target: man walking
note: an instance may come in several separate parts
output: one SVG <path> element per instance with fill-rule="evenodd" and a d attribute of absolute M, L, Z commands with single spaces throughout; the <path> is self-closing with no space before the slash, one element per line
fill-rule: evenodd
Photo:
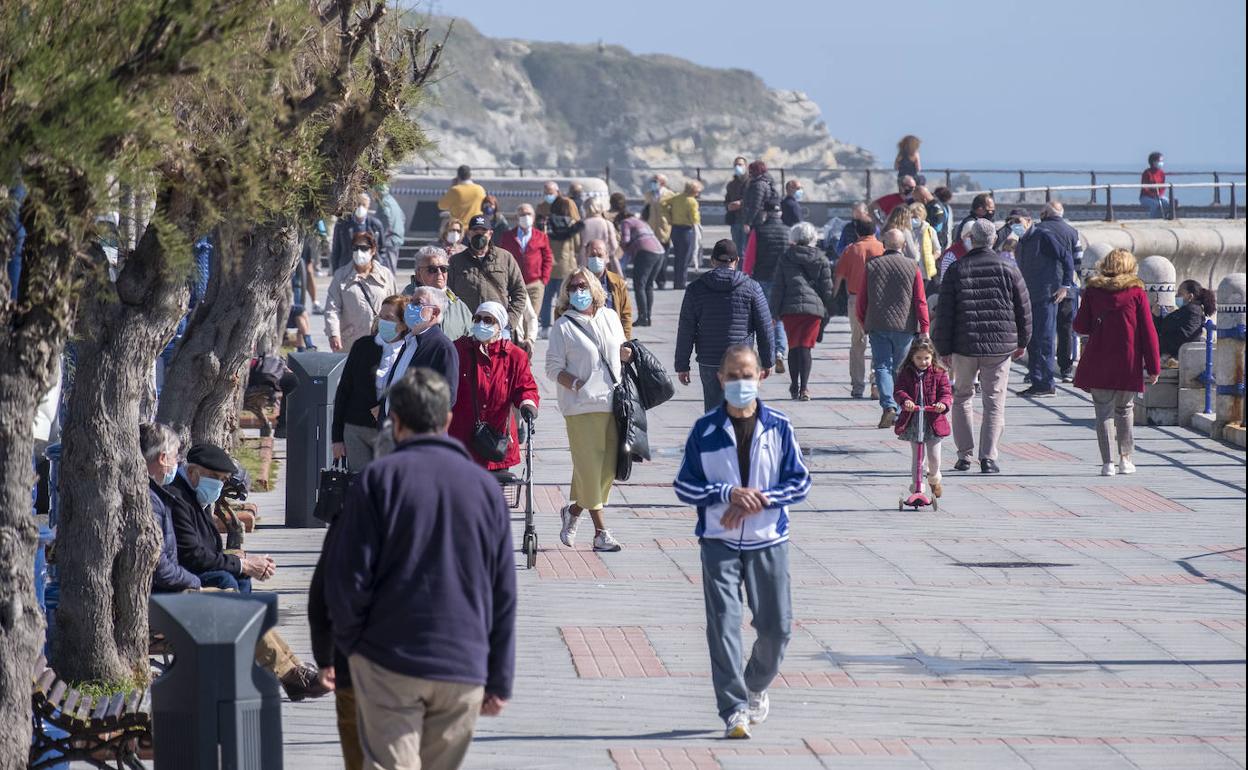
<path fill-rule="evenodd" d="M 380 246 L 384 241 L 385 232 L 381 220 L 370 213 L 371 199 L 367 193 L 362 192 L 355 196 L 356 207 L 349 215 L 339 218 L 334 227 L 331 250 L 331 274 L 351 263 L 356 235 L 366 232 L 372 235 L 374 244 Z"/>
<path fill-rule="evenodd" d="M 789 506 L 803 502 L 810 490 L 811 480 L 788 418 L 757 399 L 761 371 L 756 353 L 747 345 L 732 345 L 724 354 L 718 374 L 727 402 L 699 419 L 691 430 L 674 487 L 678 499 L 697 508 L 696 535 L 700 542 L 708 644 L 718 711 L 726 725 L 725 738 L 750 738 L 750 725 L 765 721 L 769 713 L 768 687 L 778 673 L 789 640 L 792 617 L 788 556 Z M 743 664 L 741 637 L 743 587 L 757 635 L 748 662 Z"/>
<path fill-rule="evenodd" d="M 1031 332 L 1031 306 L 1027 288 L 1016 265 L 998 256 L 990 247 L 996 237 L 995 226 L 988 219 L 978 219 L 964 227 L 964 236 L 970 238 L 971 250 L 949 266 L 941 285 L 941 300 L 938 304 L 933 340 L 939 354 L 949 363 L 955 383 L 952 416 L 952 426 L 958 457 L 954 470 L 967 471 L 975 454 L 973 397 L 976 377 L 981 384 L 983 412 L 979 441 L 979 458 L 982 473 L 1000 473 L 997 463 L 997 443 L 1005 425 L 1005 400 L 1010 362 L 1024 354 Z"/>
<path fill-rule="evenodd" d="M 747 169 L 748 161 L 743 156 L 739 156 L 734 159 L 733 176 L 726 186 L 724 202 L 726 211 L 725 222 L 730 228 L 731 238 L 737 247 L 739 253 L 744 253 L 746 242 L 746 236 L 744 218 L 741 210 L 746 189 L 748 184 Z"/>
<path fill-rule="evenodd" d="M 456 179 L 448 190 L 439 200 L 437 204 L 439 210 L 447 212 L 449 217 L 460 222 L 466 228 L 470 219 L 481 214 L 482 205 L 486 196 L 486 191 L 482 186 L 473 181 L 471 169 L 468 165 L 458 166 Z"/>
<path fill-rule="evenodd" d="M 514 257 L 510 252 L 491 244 L 493 231 L 484 216 L 478 215 L 470 219 L 467 248 L 451 256 L 448 284 L 452 291 L 471 308 L 475 309 L 481 302 L 489 300 L 498 302 L 507 308 L 510 329 L 518 329 L 528 296 L 522 272 Z"/>
<path fill-rule="evenodd" d="M 876 229 L 874 222 L 853 219 L 857 240 L 845 248 L 837 262 L 834 272 L 834 294 L 839 292 L 842 285 L 846 286 L 848 294 L 848 313 L 851 329 L 851 341 L 849 366 L 851 382 L 851 396 L 856 399 L 863 397 L 866 384 L 866 366 L 865 362 L 866 342 L 865 333 L 856 311 L 857 293 L 862 284 L 862 278 L 868 259 L 882 255 L 884 250 L 883 244 L 875 237 Z"/>
<path fill-rule="evenodd" d="M 774 336 L 770 310 L 766 298 L 757 282 L 736 269 L 738 256 L 735 245 L 729 238 L 715 243 L 711 257 L 713 268 L 690 284 L 682 301 L 677 336 L 674 367 L 681 385 L 690 385 L 690 358 L 696 348 L 704 399 L 704 411 L 710 412 L 722 403 L 724 394 L 718 373 L 725 351 L 733 345 L 757 341 L 764 380 L 769 374 L 774 361 Z"/>
<path fill-rule="evenodd" d="M 397 450 L 370 463 L 352 486 L 342 513 L 330 532 L 325 558 L 325 592 L 337 648 L 347 655 L 357 704 L 359 737 L 366 768 L 450 770 L 463 764 L 479 714 L 498 715 L 511 695 L 514 665 L 515 569 L 508 509 L 495 479 L 472 461 L 460 443 L 444 435 L 450 422 L 451 392 L 445 379 L 428 369 L 414 369 L 391 387 L 389 415 Z"/>
<path fill-rule="evenodd" d="M 1074 254 L 1068 237 L 1052 225 L 1033 225 L 1031 218 L 1024 213 L 1013 227 L 1016 233 L 1022 231 L 1016 251 L 1017 261 L 1031 300 L 1032 333 L 1028 346 L 1028 365 L 1031 385 L 1019 395 L 1032 398 L 1049 397 L 1055 394 L 1054 378 L 1056 367 L 1055 352 L 1058 310 L 1074 286 Z M 1050 208 L 1046 206 L 1046 213 L 1051 213 Z"/>
<path fill-rule="evenodd" d="M 905 243 L 905 234 L 895 228 L 884 232 L 884 254 L 866 261 L 861 284 L 856 294 L 857 300 L 855 310 L 858 322 L 868 334 L 882 414 L 878 428 L 893 427 L 899 407 L 893 397 L 894 372 L 904 359 L 916 332 L 925 335 L 929 329 L 929 315 L 922 274 L 915 262 L 901 253 Z"/>
<path fill-rule="evenodd" d="M 1064 382 L 1069 382 L 1073 379 L 1074 347 L 1073 319 L 1078 307 L 1083 250 L 1078 231 L 1064 219 L 1064 205 L 1057 200 L 1045 204 L 1038 229 L 1051 233 L 1060 245 L 1072 253 L 1073 272 L 1066 296 L 1057 303 L 1056 338 L 1056 358 L 1061 377 Z"/>
<path fill-rule="evenodd" d="M 403 290 L 403 294 L 410 297 L 415 294 L 416 289 L 423 286 L 438 289 L 444 293 L 447 301 L 447 309 L 438 320 L 447 338 L 452 342 L 470 333 L 474 308 L 471 308 L 448 288 L 449 266 L 449 258 L 446 251 L 436 246 L 424 246 L 417 250 L 415 271 L 412 282 Z"/>
<path fill-rule="evenodd" d="M 497 240 L 497 245 L 512 254 L 519 266 L 530 301 L 535 309 L 541 307 L 546 285 L 550 281 L 553 262 L 553 256 L 549 239 L 545 233 L 535 227 L 535 212 L 531 204 L 523 203 L 517 207 L 517 226 L 501 234 Z"/>

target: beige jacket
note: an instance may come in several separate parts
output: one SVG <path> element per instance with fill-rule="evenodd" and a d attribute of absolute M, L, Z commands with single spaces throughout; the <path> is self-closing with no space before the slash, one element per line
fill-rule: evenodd
<path fill-rule="evenodd" d="M 349 350 L 356 340 L 374 333 L 372 327 L 385 298 L 399 292 L 393 273 L 375 260 L 371 270 L 365 277 L 359 276 L 351 264 L 342 267 L 332 276 L 325 307 L 325 328 L 327 336 L 340 338 L 343 350 Z"/>

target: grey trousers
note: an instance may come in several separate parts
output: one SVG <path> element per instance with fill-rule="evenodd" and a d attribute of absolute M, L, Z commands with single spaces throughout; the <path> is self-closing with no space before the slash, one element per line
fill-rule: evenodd
<path fill-rule="evenodd" d="M 708 366 L 699 364 L 699 373 L 703 391 L 704 403 L 704 412 L 709 412 L 719 407 L 724 402 L 724 393 L 722 385 L 718 378 L 718 366 Z"/>
<path fill-rule="evenodd" d="M 972 460 L 975 453 L 973 396 L 977 374 L 981 385 L 983 411 L 980 428 L 978 458 L 996 460 L 998 456 L 998 443 L 1005 424 L 1005 403 L 1011 357 L 1007 355 L 996 357 L 967 357 L 955 353 L 952 357 L 952 375 L 955 381 L 951 419 L 955 445 L 959 459 Z"/>
<path fill-rule="evenodd" d="M 705 608 L 707 621 L 706 632 L 712 667 L 712 678 L 719 716 L 726 720 L 735 712 L 747 709 L 749 692 L 765 691 L 778 673 L 791 634 L 792 614 L 790 587 L 788 542 L 754 550 L 735 550 L 719 540 L 703 539 L 701 543 Z M 743 609 L 742 590 L 743 586 L 752 616 L 751 624 L 758 634 L 748 662 L 743 668 L 741 630 Z"/>
<path fill-rule="evenodd" d="M 345 423 L 343 433 L 343 440 L 346 447 L 348 469 L 353 472 L 359 472 L 375 457 L 374 444 L 379 431 L 375 428 Z"/>
<path fill-rule="evenodd" d="M 1133 453 L 1133 416 L 1135 392 L 1104 389 L 1092 389 L 1091 394 L 1095 411 L 1095 424 L 1102 463 L 1107 464 L 1113 461 L 1111 449 L 1115 436 L 1120 457 L 1130 459 Z"/>
<path fill-rule="evenodd" d="M 849 294 L 847 309 L 851 330 L 851 340 L 849 364 L 852 391 L 857 394 L 865 390 L 867 373 L 865 358 L 867 346 L 867 336 L 862 325 L 858 320 L 856 311 L 857 295 Z"/>

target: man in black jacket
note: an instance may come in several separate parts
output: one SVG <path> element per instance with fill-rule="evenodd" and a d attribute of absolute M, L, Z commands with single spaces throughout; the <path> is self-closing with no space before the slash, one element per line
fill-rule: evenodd
<path fill-rule="evenodd" d="M 977 219 L 964 227 L 964 236 L 969 236 L 973 248 L 949 267 L 941 284 L 941 296 L 932 335 L 937 350 L 950 368 L 954 386 L 952 426 L 958 457 L 954 470 L 968 470 L 975 452 L 973 407 L 971 401 L 977 377 L 981 385 L 984 414 L 980 431 L 979 454 L 981 473 L 998 473 L 997 444 L 1005 424 L 1005 401 L 1010 363 L 1024 353 L 1031 334 L 1031 304 L 1026 285 L 1017 267 L 997 255 L 990 247 L 996 236 L 995 226 L 988 219 Z"/>
<path fill-rule="evenodd" d="M 784 224 L 779 208 L 771 204 L 766 206 L 767 216 L 763 224 L 755 230 L 755 261 L 751 276 L 757 281 L 766 297 L 770 297 L 775 270 L 780 258 L 788 248 L 790 228 Z M 776 374 L 785 374 L 785 360 L 788 350 L 787 338 L 782 322 L 778 320 L 775 323 L 775 352 L 774 357 Z"/>
<path fill-rule="evenodd" d="M 511 695 L 514 668 L 515 568 L 508 508 L 495 478 L 474 463 L 460 443 L 444 435 L 450 421 L 451 399 L 447 381 L 429 369 L 415 369 L 390 388 L 390 417 L 397 449 L 367 465 L 351 488 L 343 512 L 334 524 L 324 558 L 324 588 L 336 646 L 348 659 L 359 720 L 360 743 L 367 767 L 459 768 L 469 747 L 477 716 L 500 714 Z"/>

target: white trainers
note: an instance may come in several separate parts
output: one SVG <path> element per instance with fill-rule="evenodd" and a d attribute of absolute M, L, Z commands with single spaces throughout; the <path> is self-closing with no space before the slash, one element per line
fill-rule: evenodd
<path fill-rule="evenodd" d="M 621 545 L 608 530 L 604 529 L 596 533 L 593 543 L 593 550 L 603 552 L 617 552 L 623 549 Z"/>
<path fill-rule="evenodd" d="M 324 309 L 320 302 L 313 302 L 313 315 L 324 315 Z"/>
<path fill-rule="evenodd" d="M 727 720 L 727 724 L 724 736 L 727 739 L 747 739 L 751 737 L 749 728 L 750 722 L 749 716 L 746 711 L 742 710 L 733 713 Z"/>
<path fill-rule="evenodd" d="M 752 725 L 765 722 L 769 714 L 769 697 L 766 691 L 760 692 L 748 692 L 748 711 L 749 723 Z"/>
<path fill-rule="evenodd" d="M 539 330 L 538 337 L 539 340 L 547 340 L 549 337 L 550 331 L 549 327 L 544 327 Z"/>
<path fill-rule="evenodd" d="M 1116 475 L 1117 471 L 1117 467 L 1112 463 L 1106 463 L 1102 465 L 1101 471 L 1101 475 L 1107 477 Z"/>
<path fill-rule="evenodd" d="M 560 540 L 565 546 L 570 548 L 574 546 L 579 516 L 573 516 L 570 511 L 570 505 L 566 505 L 561 508 L 560 513 L 562 528 L 560 534 Z"/>
<path fill-rule="evenodd" d="M 1136 470 L 1136 467 L 1130 459 L 1124 457 L 1119 460 L 1118 473 L 1125 475 L 1133 474 Z"/>

